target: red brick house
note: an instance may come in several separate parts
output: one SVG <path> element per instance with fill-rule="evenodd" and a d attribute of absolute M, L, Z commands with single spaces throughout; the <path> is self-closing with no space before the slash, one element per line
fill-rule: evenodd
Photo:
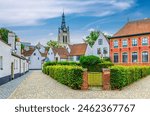
<path fill-rule="evenodd" d="M 140 65 L 150 65 L 150 19 L 142 19 L 144 20 L 133 21 L 129 22 L 115 34 L 113 36 L 110 40 L 110 57 L 113 62 L 117 64 L 131 65 L 135 64 Z"/>

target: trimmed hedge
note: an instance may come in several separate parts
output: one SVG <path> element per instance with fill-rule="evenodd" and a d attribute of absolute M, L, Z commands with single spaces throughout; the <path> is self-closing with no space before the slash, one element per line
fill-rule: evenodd
<path fill-rule="evenodd" d="M 83 68 L 87 68 L 89 72 L 102 72 L 102 68 L 108 68 L 114 65 L 113 64 L 113 63 L 109 61 L 109 58 L 100 59 L 99 57 L 91 55 L 92 56 L 83 56 L 80 58 L 80 62 Z"/>
<path fill-rule="evenodd" d="M 54 66 L 48 66 L 46 67 L 46 71 L 45 73 L 59 82 L 68 86 L 72 88 L 73 89 L 80 89 L 83 82 L 82 78 L 83 72 L 83 71 L 82 67 L 76 66 L 71 66 L 61 65 L 58 65 Z"/>
<path fill-rule="evenodd" d="M 43 64 L 42 72 L 45 73 L 46 73 L 46 67 L 48 66 L 59 65 L 63 65 L 76 66 L 80 66 L 80 63 L 76 62 L 69 62 L 63 61 L 61 62 L 47 62 Z"/>
<path fill-rule="evenodd" d="M 111 88 L 114 89 L 121 89 L 126 86 L 136 81 L 141 78 L 146 77 L 144 76 L 150 75 L 150 67 L 148 66 L 114 66 L 110 68 L 111 74 L 110 78 Z"/>

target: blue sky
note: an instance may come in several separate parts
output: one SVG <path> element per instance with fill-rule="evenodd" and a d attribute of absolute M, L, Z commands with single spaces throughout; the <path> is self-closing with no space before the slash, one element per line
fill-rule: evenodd
<path fill-rule="evenodd" d="M 4 27 L 9 29 L 13 31 L 20 37 L 22 41 L 30 42 L 33 44 L 40 42 L 43 44 L 50 40 L 57 40 L 58 32 L 58 27 L 60 27 L 61 21 L 61 16 L 64 8 L 66 18 L 66 22 L 70 29 L 71 43 L 78 43 L 82 42 L 83 38 L 89 34 L 91 30 L 95 29 L 99 30 L 108 34 L 113 34 L 119 30 L 122 26 L 130 20 L 134 20 L 146 18 L 150 18 L 150 0 L 0 0 L 0 27 Z"/>

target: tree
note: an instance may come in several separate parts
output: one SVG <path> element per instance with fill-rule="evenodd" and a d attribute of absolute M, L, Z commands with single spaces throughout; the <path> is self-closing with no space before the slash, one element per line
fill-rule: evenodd
<path fill-rule="evenodd" d="M 4 42 L 8 43 L 8 33 L 13 33 L 13 32 L 5 28 L 0 28 L 0 35 L 3 41 L 6 41 Z M 18 38 L 16 34 L 15 33 L 15 38 Z"/>
<path fill-rule="evenodd" d="M 60 46 L 57 41 L 55 41 L 51 40 L 47 42 L 48 47 L 59 47 Z"/>
<path fill-rule="evenodd" d="M 100 34 L 100 32 L 98 31 L 91 31 L 89 36 L 86 37 L 85 42 L 86 42 L 92 47 L 93 46 L 95 42 L 98 38 Z"/>

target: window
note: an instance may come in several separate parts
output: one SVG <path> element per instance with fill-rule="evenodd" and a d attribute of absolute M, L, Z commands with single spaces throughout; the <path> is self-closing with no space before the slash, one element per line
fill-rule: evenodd
<path fill-rule="evenodd" d="M 148 62 L 148 52 L 142 52 L 142 62 Z"/>
<path fill-rule="evenodd" d="M 39 61 L 39 56 L 38 59 Z"/>
<path fill-rule="evenodd" d="M 132 39 L 132 46 L 137 46 L 137 39 Z"/>
<path fill-rule="evenodd" d="M 148 38 L 143 38 L 142 41 L 142 45 L 148 45 Z"/>
<path fill-rule="evenodd" d="M 105 56 L 108 52 L 107 47 L 104 47 L 103 50 L 103 54 L 105 54 Z"/>
<path fill-rule="evenodd" d="M 73 56 L 70 56 L 70 61 L 73 61 Z"/>
<path fill-rule="evenodd" d="M 133 52 L 132 55 L 132 62 L 137 62 L 137 52 Z"/>
<path fill-rule="evenodd" d="M 125 47 L 127 47 L 127 40 L 123 40 L 122 42 L 122 46 Z"/>
<path fill-rule="evenodd" d="M 103 44 L 103 40 L 102 39 L 98 39 L 98 45 L 102 45 Z"/>
<path fill-rule="evenodd" d="M 101 54 L 101 49 L 99 48 L 97 48 L 97 54 Z"/>
<path fill-rule="evenodd" d="M 0 56 L 0 70 L 3 70 L 3 58 L 4 57 Z"/>
<path fill-rule="evenodd" d="M 127 53 L 123 53 L 122 56 L 122 62 L 124 63 L 128 62 L 128 54 Z"/>
<path fill-rule="evenodd" d="M 79 61 L 80 60 L 80 56 L 76 56 L 76 61 Z"/>
<path fill-rule="evenodd" d="M 37 53 L 34 53 L 34 57 L 36 54 Z"/>
<path fill-rule="evenodd" d="M 118 53 L 114 53 L 114 63 L 118 63 Z"/>
<path fill-rule="evenodd" d="M 118 40 L 114 40 L 114 48 L 118 48 Z"/>

